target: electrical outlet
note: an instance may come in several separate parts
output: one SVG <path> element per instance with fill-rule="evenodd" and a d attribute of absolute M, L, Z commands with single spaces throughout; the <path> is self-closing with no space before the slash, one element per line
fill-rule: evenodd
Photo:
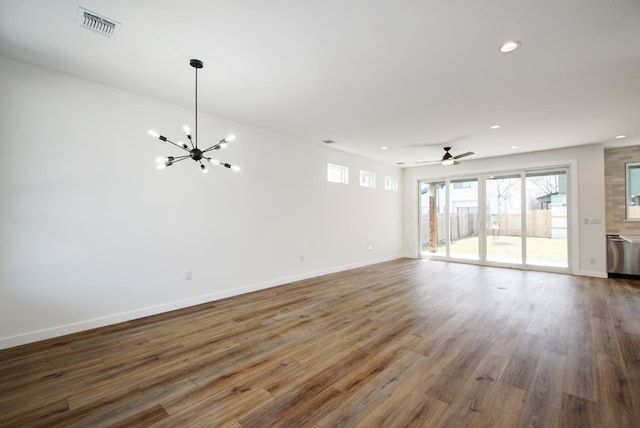
<path fill-rule="evenodd" d="M 184 280 L 187 281 L 192 280 L 192 271 L 190 270 L 186 270 L 184 276 Z"/>

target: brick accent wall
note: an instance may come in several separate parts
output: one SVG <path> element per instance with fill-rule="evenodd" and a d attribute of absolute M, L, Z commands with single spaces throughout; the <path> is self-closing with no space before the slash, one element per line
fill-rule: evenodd
<path fill-rule="evenodd" d="M 625 218 L 626 189 L 625 176 L 625 163 L 630 162 L 636 162 L 640 161 L 640 146 L 634 146 L 612 149 L 608 149 L 604 151 L 605 168 L 605 195 L 606 203 L 605 207 L 606 223 L 606 229 L 607 233 L 615 233 L 640 234 L 640 221 L 627 221 Z"/>

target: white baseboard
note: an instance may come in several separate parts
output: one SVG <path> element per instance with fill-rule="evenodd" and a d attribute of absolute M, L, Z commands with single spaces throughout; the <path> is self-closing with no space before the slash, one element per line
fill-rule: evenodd
<path fill-rule="evenodd" d="M 8 337 L 0 338 L 0 349 L 4 349 L 84 331 L 96 328 L 145 317 L 214 301 L 247 293 L 333 273 L 393 260 L 403 257 L 399 255 L 376 259 L 309 272 L 245 286 L 199 296 L 196 297 L 138 309 L 54 327 Z"/>
<path fill-rule="evenodd" d="M 608 274 L 606 272 L 596 271 L 578 270 L 575 274 L 580 276 L 584 276 L 600 278 L 608 278 Z"/>

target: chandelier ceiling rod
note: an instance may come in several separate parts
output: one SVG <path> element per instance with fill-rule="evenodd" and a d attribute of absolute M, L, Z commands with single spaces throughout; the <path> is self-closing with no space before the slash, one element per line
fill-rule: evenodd
<path fill-rule="evenodd" d="M 195 131 L 194 135 L 195 143 L 195 148 L 199 147 L 198 146 L 198 69 L 203 68 L 203 64 L 202 61 L 195 59 L 190 59 L 190 65 L 195 68 Z"/>
<path fill-rule="evenodd" d="M 203 68 L 203 62 L 197 59 L 191 59 L 190 64 L 195 70 L 195 132 L 192 139 L 191 130 L 188 125 L 183 125 L 183 129 L 191 145 L 191 149 L 183 142 L 176 143 L 170 140 L 166 137 L 157 133 L 156 131 L 150 130 L 149 134 L 153 137 L 171 144 L 187 152 L 189 154 L 178 156 L 160 157 L 156 159 L 158 169 L 163 169 L 181 161 L 190 158 L 199 163 L 202 172 L 207 174 L 207 170 L 202 161 L 203 159 L 209 162 L 214 166 L 221 165 L 236 172 L 240 170 L 238 166 L 205 156 L 205 153 L 215 150 L 223 149 L 227 147 L 228 143 L 234 140 L 236 136 L 230 135 L 222 139 L 217 143 L 203 150 L 199 150 L 198 143 L 198 70 Z"/>

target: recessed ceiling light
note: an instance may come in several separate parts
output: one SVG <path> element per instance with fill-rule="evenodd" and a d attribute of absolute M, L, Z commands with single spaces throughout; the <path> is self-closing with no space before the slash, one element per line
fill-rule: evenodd
<path fill-rule="evenodd" d="M 618 135 L 614 138 L 618 139 L 622 139 L 627 137 L 626 135 L 620 134 L 622 135 Z"/>
<path fill-rule="evenodd" d="M 520 147 L 518 146 L 515 145 L 511 146 L 511 149 L 517 149 Z"/>
<path fill-rule="evenodd" d="M 502 53 L 506 53 L 511 52 L 518 48 L 520 46 L 520 42 L 516 41 L 509 41 L 505 43 L 499 48 Z"/>
<path fill-rule="evenodd" d="M 490 129 L 499 129 L 501 126 L 497 124 L 490 126 Z"/>
<path fill-rule="evenodd" d="M 386 150 L 389 148 L 387 146 L 383 146 L 382 148 L 381 146 L 381 150 Z"/>

